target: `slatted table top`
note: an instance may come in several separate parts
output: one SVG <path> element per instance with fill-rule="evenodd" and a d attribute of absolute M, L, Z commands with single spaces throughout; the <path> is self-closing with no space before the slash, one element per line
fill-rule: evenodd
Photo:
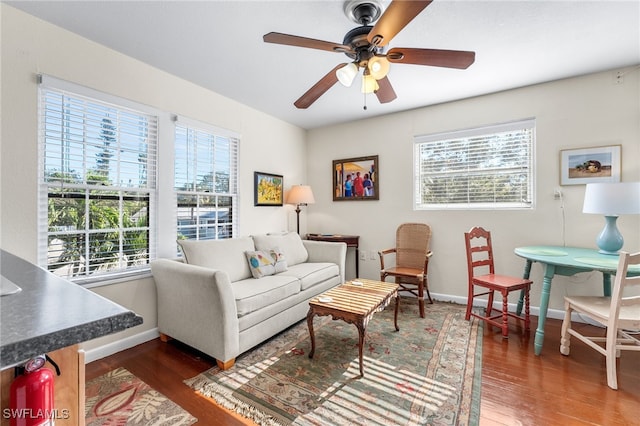
<path fill-rule="evenodd" d="M 366 315 L 376 309 L 384 302 L 389 300 L 396 292 L 399 286 L 397 284 L 365 279 L 358 279 L 348 282 L 329 290 L 310 300 L 309 304 L 319 308 L 321 307 L 344 312 L 360 315 Z M 331 302 L 324 302 L 325 298 L 331 298 Z M 353 284 L 360 282 L 362 285 Z"/>

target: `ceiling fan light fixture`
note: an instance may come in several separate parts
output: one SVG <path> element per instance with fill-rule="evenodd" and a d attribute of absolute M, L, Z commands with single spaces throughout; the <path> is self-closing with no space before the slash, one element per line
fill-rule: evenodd
<path fill-rule="evenodd" d="M 358 66 L 354 63 L 350 63 L 336 71 L 336 75 L 339 81 L 342 85 L 346 87 L 350 87 L 355 77 L 358 73 Z"/>
<path fill-rule="evenodd" d="M 467 69 L 475 60 L 475 52 L 469 51 L 435 49 L 387 47 L 391 40 L 427 7 L 434 0 L 341 0 L 344 4 L 344 11 L 348 18 L 360 25 L 350 30 L 344 35 L 342 44 L 305 37 L 275 32 L 266 33 L 263 37 L 264 42 L 321 50 L 337 53 L 344 53 L 349 59 L 336 65 L 299 98 L 293 103 L 297 108 L 306 109 L 337 83 L 350 88 L 361 68 L 363 71 L 361 91 L 365 93 L 365 110 L 367 94 L 374 93 L 381 104 L 386 104 L 398 98 L 388 77 L 391 63 L 407 64 L 460 69 Z"/>
<path fill-rule="evenodd" d="M 362 87 L 361 89 L 362 93 L 367 94 L 376 92 L 379 88 L 379 85 L 376 79 L 371 75 L 367 73 L 366 72 L 363 76 L 362 83 Z"/>
<path fill-rule="evenodd" d="M 373 56 L 368 62 L 368 66 L 370 74 L 375 80 L 379 80 L 385 77 L 389 73 L 390 64 L 386 57 L 382 56 Z"/>

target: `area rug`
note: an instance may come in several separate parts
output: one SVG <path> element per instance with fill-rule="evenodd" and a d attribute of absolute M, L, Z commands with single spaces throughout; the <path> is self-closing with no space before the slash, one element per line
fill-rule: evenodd
<path fill-rule="evenodd" d="M 316 348 L 313 360 L 308 358 L 311 345 L 306 321 L 301 322 L 238 358 L 234 367 L 224 372 L 215 367 L 184 382 L 219 404 L 263 425 L 475 425 L 479 419 L 482 338 L 478 336 L 478 323 L 464 320 L 465 306 L 439 302 L 427 306 L 425 319 L 419 317 L 417 303 L 406 299 L 402 301 L 398 321 L 400 331 L 396 332 L 393 323 L 393 303 L 384 311 L 375 314 L 367 325 L 364 350 L 364 377 L 359 377 L 358 348 L 358 334 L 355 326 L 329 317 L 314 317 Z"/>
<path fill-rule="evenodd" d="M 119 368 L 109 372 L 86 383 L 85 388 L 85 418 L 86 426 L 106 426 L 149 425 L 159 426 L 170 425 L 178 426 L 191 425 L 198 420 L 162 394 L 158 392 L 124 368 Z"/>

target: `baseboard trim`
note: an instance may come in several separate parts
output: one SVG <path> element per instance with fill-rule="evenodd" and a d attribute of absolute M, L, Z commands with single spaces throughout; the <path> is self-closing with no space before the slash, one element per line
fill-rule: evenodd
<path fill-rule="evenodd" d="M 467 297 L 454 296 L 445 294 L 432 293 L 432 298 L 439 301 L 450 302 L 465 305 L 467 304 Z M 562 320 L 564 319 L 564 310 L 548 309 L 547 314 L 547 318 L 550 318 Z M 474 305 L 475 306 L 487 308 L 487 301 L 482 299 L 476 299 Z M 540 309 L 536 306 L 530 306 L 530 315 L 539 316 Z M 517 303 L 509 303 L 509 311 L 515 311 L 517 307 Z M 497 302 L 494 301 L 494 308 L 500 310 L 502 309 L 501 301 Z M 579 322 L 584 322 L 579 316 L 573 316 L 571 320 Z"/>
<path fill-rule="evenodd" d="M 119 340 L 93 349 L 85 350 L 85 364 L 101 359 L 119 352 L 133 347 L 159 337 L 159 332 L 157 328 L 155 328 Z"/>

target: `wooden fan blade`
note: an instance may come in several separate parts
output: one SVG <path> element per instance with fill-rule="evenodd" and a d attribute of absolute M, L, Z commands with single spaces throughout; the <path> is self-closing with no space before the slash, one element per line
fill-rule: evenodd
<path fill-rule="evenodd" d="M 434 49 L 404 48 L 393 48 L 387 52 L 387 58 L 390 62 L 406 64 L 411 64 L 433 66 L 452 68 L 465 69 L 469 67 L 475 60 L 475 52 L 469 51 L 444 50 Z"/>
<path fill-rule="evenodd" d="M 394 0 L 389 5 L 383 14 L 369 33 L 367 38 L 370 43 L 377 46 L 384 46 L 388 44 L 394 36 L 398 34 L 404 27 L 432 2 L 432 0 L 422 0 L 418 1 L 412 0 Z"/>
<path fill-rule="evenodd" d="M 343 67 L 347 64 L 343 63 L 338 65 L 323 77 L 312 87 L 296 101 L 294 103 L 295 106 L 300 109 L 305 109 L 312 105 L 316 100 L 333 86 L 338 80 L 336 73 L 338 69 Z"/>
<path fill-rule="evenodd" d="M 396 100 L 397 96 L 387 76 L 379 80 L 378 81 L 379 88 L 376 92 L 376 95 L 380 103 L 387 103 Z"/>
<path fill-rule="evenodd" d="M 352 52 L 352 49 L 348 46 L 342 44 L 292 35 L 274 32 L 267 33 L 263 37 L 264 42 L 301 47 L 310 48 L 328 51 L 344 53 L 347 52 Z"/>

